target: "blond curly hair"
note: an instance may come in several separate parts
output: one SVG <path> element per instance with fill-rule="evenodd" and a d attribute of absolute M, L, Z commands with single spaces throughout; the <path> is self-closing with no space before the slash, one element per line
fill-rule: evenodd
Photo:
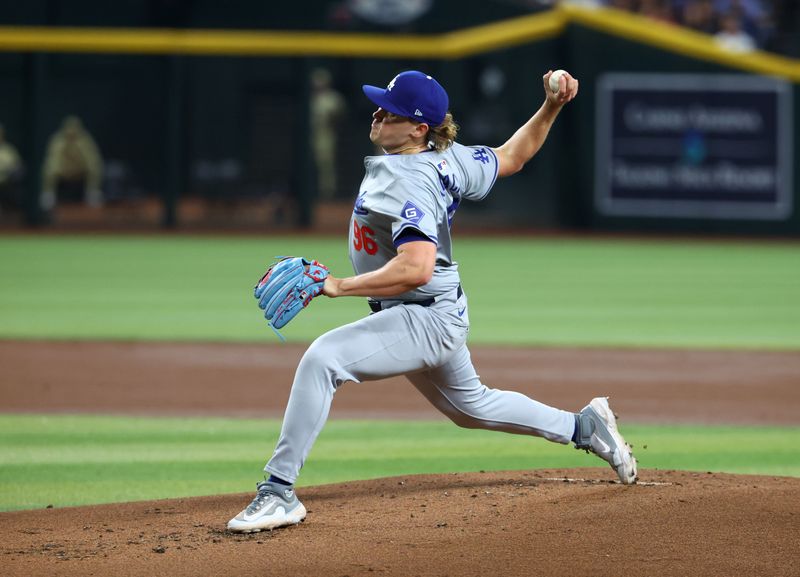
<path fill-rule="evenodd" d="M 431 147 L 440 152 L 444 151 L 450 147 L 456 139 L 459 128 L 458 124 L 455 122 L 451 113 L 447 112 L 445 118 L 441 124 L 434 128 L 431 128 L 428 134 L 429 142 Z"/>

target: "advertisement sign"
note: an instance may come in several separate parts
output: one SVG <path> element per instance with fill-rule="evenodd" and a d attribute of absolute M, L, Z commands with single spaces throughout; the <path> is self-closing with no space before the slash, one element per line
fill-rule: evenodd
<path fill-rule="evenodd" d="M 599 79 L 597 102 L 595 205 L 602 215 L 760 220 L 784 220 L 792 213 L 792 86 L 778 79 L 749 75 L 679 74 L 628 74 L 606 74 Z"/>

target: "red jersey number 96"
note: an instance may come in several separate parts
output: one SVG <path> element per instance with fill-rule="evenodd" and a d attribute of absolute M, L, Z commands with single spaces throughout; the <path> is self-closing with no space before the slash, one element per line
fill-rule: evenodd
<path fill-rule="evenodd" d="M 378 247 L 374 237 L 374 230 L 367 226 L 359 226 L 358 222 L 353 218 L 353 245 L 355 250 L 359 252 L 363 250 L 369 255 L 373 255 L 377 253 Z"/>

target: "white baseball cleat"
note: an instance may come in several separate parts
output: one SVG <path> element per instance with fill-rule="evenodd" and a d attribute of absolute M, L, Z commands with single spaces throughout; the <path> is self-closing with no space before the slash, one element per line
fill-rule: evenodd
<path fill-rule="evenodd" d="M 575 448 L 592 452 L 610 464 L 619 477 L 621 484 L 634 484 L 637 480 L 637 461 L 633 455 L 631 447 L 624 439 L 617 429 L 616 418 L 609 405 L 607 397 L 599 397 L 593 399 L 578 415 L 578 431 L 576 438 Z"/>
<path fill-rule="evenodd" d="M 294 489 L 281 484 L 264 481 L 257 484 L 257 494 L 249 506 L 228 522 L 227 528 L 233 532 L 250 533 L 299 523 L 306 517 L 306 509 L 296 496 Z"/>

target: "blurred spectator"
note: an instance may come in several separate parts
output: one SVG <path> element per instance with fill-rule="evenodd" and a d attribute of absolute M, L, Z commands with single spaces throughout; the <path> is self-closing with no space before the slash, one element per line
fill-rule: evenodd
<path fill-rule="evenodd" d="M 756 44 L 753 38 L 742 29 L 741 20 L 737 13 L 731 12 L 720 17 L 720 31 L 715 35 L 715 39 L 718 44 L 729 51 L 738 52 L 748 52 L 756 49 Z"/>
<path fill-rule="evenodd" d="M 608 6 L 617 9 L 632 12 L 637 12 L 637 3 L 633 0 L 609 0 Z"/>
<path fill-rule="evenodd" d="M 23 172 L 23 164 L 16 148 L 5 139 L 5 132 L 4 127 L 0 124 L 0 207 L 7 208 L 19 208 L 20 203 L 19 184 L 21 180 Z"/>
<path fill-rule="evenodd" d="M 683 5 L 679 13 L 679 21 L 684 25 L 697 31 L 713 35 L 716 31 L 716 20 L 714 8 L 712 0 L 688 0 Z"/>
<path fill-rule="evenodd" d="M 784 34 L 781 29 L 780 15 L 792 10 L 786 7 L 798 5 L 798 0 L 603 0 L 607 6 L 618 9 L 637 13 L 656 20 L 676 23 L 700 32 L 716 36 L 719 43 L 727 49 L 741 52 L 761 48 L 779 49 L 788 53 L 782 46 L 787 43 L 782 40 Z M 796 22 L 790 35 L 800 36 Z"/>
<path fill-rule="evenodd" d="M 653 20 L 669 23 L 674 23 L 672 6 L 670 0 L 640 0 L 639 9 L 639 13 Z"/>
<path fill-rule="evenodd" d="M 311 93 L 310 100 L 312 148 L 317 172 L 318 195 L 325 200 L 335 197 L 337 186 L 336 161 L 337 137 L 337 128 L 345 113 L 345 101 L 342 95 L 333 89 L 331 74 L 327 69 L 318 68 L 311 73 Z"/>
<path fill-rule="evenodd" d="M 754 44 L 765 45 L 774 31 L 770 10 L 774 7 L 772 2 L 761 0 L 714 0 L 715 11 L 720 17 L 720 21 L 726 15 L 733 15 L 739 18 L 739 27 L 754 40 Z M 719 29 L 722 30 L 722 21 Z"/>
<path fill-rule="evenodd" d="M 737 12 L 745 19 L 752 21 L 760 21 L 764 16 L 766 11 L 761 0 L 714 0 L 714 9 L 717 14 L 728 14 L 732 12 Z"/>
<path fill-rule="evenodd" d="M 78 200 L 82 198 L 87 205 L 93 207 L 101 206 L 103 199 L 100 185 L 102 180 L 103 162 L 95 141 L 84 128 L 81 120 L 75 116 L 68 116 L 64 120 L 61 127 L 50 139 L 43 168 L 43 189 L 40 199 L 40 207 L 46 212 L 53 211 L 58 200 Z"/>

